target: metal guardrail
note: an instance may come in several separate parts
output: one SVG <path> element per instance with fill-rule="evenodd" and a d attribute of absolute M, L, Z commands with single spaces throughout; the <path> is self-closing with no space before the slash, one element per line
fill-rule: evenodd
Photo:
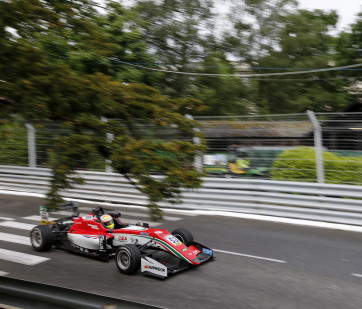
<path fill-rule="evenodd" d="M 44 308 L 63 309 L 67 308 L 86 309 L 115 309 L 119 308 L 126 309 L 141 309 L 162 308 L 159 307 L 103 296 L 92 293 L 88 293 L 60 287 L 6 277 L 0 277 L 0 308 Z"/>
<path fill-rule="evenodd" d="M 302 219 L 362 226 L 362 193 L 361 186 L 276 181 L 234 178 L 208 178 L 204 179 L 203 187 L 199 189 L 184 191 L 182 204 L 175 204 L 161 203 L 161 207 L 166 207 L 178 209 L 211 210 L 228 211 L 291 218 Z M 85 181 L 84 185 L 77 185 L 72 189 L 62 192 L 62 196 L 68 198 L 142 206 L 146 206 L 148 202 L 147 197 L 139 192 L 119 174 L 99 172 L 78 171 Z M 18 191 L 23 191 L 43 194 L 47 193 L 51 173 L 51 169 L 9 166 L 0 166 L 0 189 Z"/>

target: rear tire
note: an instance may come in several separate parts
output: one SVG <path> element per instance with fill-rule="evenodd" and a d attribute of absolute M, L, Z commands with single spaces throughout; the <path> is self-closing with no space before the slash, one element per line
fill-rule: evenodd
<path fill-rule="evenodd" d="M 47 225 L 39 225 L 35 227 L 31 231 L 30 235 L 31 243 L 35 251 L 39 251 L 40 252 L 49 250 L 52 246 L 54 242 L 54 238 L 55 238 L 54 234 L 50 227 Z"/>
<path fill-rule="evenodd" d="M 119 247 L 116 252 L 115 258 L 115 262 L 118 269 L 122 274 L 130 275 L 133 274 L 139 270 L 141 265 L 141 254 L 139 249 L 134 245 L 130 244 L 126 244 Z"/>
<path fill-rule="evenodd" d="M 189 246 L 193 243 L 194 239 L 194 238 L 191 232 L 184 228 L 179 228 L 175 230 L 170 233 L 175 236 L 177 238 L 183 243 L 187 246 Z"/>

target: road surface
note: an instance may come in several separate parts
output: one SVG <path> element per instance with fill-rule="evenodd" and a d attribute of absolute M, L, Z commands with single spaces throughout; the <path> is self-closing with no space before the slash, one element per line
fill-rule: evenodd
<path fill-rule="evenodd" d="M 244 308 L 269 309 L 353 308 L 362 309 L 362 233 L 340 231 L 220 216 L 196 215 L 191 212 L 165 212 L 165 221 L 157 227 L 170 230 L 180 227 L 188 228 L 194 235 L 195 240 L 214 249 L 216 260 L 161 280 L 139 274 L 128 276 L 120 274 L 117 270 L 113 260 L 104 262 L 71 253 L 53 250 L 48 252 L 35 252 L 30 245 L 29 236 L 31 228 L 39 223 L 39 206 L 45 202 L 39 198 L 10 195 L 0 195 L 0 275 L 84 291 L 149 304 L 163 308 Z M 116 207 L 122 214 L 122 221 L 133 223 L 137 221 L 148 222 L 147 210 Z M 87 213 L 94 205 L 81 203 L 81 213 Z M 53 217 L 61 217 L 58 213 Z"/>

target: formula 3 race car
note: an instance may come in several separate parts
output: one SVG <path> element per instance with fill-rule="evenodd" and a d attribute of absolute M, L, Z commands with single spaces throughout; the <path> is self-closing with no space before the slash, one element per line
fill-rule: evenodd
<path fill-rule="evenodd" d="M 69 202 L 60 205 L 60 209 L 72 209 L 71 216 L 49 222 L 47 212 L 41 208 L 42 225 L 35 226 L 30 233 L 31 243 L 35 251 L 43 251 L 50 250 L 53 246 L 57 248 L 107 260 L 114 256 L 116 266 L 121 273 L 129 275 L 136 273 L 140 268 L 142 273 L 161 278 L 188 268 L 196 266 L 213 259 L 213 250 L 194 241 L 193 236 L 189 231 L 183 228 L 179 228 L 170 233 L 166 230 L 152 228 L 146 223 L 133 225 L 125 224 L 119 219 L 120 212 L 100 207 L 93 209 L 91 215 L 79 216 L 78 204 L 74 202 Z M 100 219 L 105 213 L 112 217 L 114 225 L 113 229 L 109 229 Z"/>

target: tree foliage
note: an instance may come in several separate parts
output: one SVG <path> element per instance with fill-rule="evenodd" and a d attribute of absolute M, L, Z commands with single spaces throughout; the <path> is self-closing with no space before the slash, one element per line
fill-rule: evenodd
<path fill-rule="evenodd" d="M 136 1 L 135 11 L 142 22 L 138 24 L 142 31 L 142 37 L 146 42 L 155 59 L 155 62 L 160 63 L 162 68 L 189 72 L 195 70 L 192 64 L 197 64 L 203 61 L 205 55 L 210 49 L 209 47 L 214 38 L 210 33 L 206 33 L 204 29 L 213 29 L 212 22 L 214 16 L 212 9 L 214 4 L 212 0 L 192 0 L 174 1 L 164 0 L 160 1 L 149 0 L 145 1 Z M 182 74 L 166 73 L 164 77 L 158 85 L 164 93 L 174 96 L 184 96 L 194 95 L 194 92 L 190 85 L 195 84 L 193 78 Z"/>
<path fill-rule="evenodd" d="M 334 11 L 327 13 L 319 10 L 311 11 L 301 10 L 284 18 L 285 25 L 279 39 L 280 50 L 276 49 L 267 56 L 259 60 L 260 67 L 280 68 L 282 70 L 270 72 L 288 72 L 284 69 L 296 70 L 312 68 L 327 68 L 335 65 L 334 58 L 334 45 L 335 39 L 328 33 L 337 23 L 337 16 Z M 283 77 L 267 78 L 259 80 L 259 106 L 264 113 L 288 113 L 303 112 L 309 109 L 316 111 L 338 111 L 350 102 L 350 97 L 345 89 L 346 81 L 335 76 L 335 72 L 323 72 L 311 74 L 294 75 Z"/>
<path fill-rule="evenodd" d="M 110 0 L 104 2 L 105 9 L 102 13 L 96 10 L 96 2 L 89 0 L 56 1 L 50 0 L 2 0 L 0 7 L 0 87 L 1 94 L 0 113 L 4 117 L 15 114 L 32 123 L 42 120 L 58 121 L 70 133 L 59 137 L 54 151 L 50 156 L 54 174 L 48 205 L 54 205 L 60 200 L 59 191 L 81 181 L 73 171 L 80 165 L 87 166 L 93 158 L 99 156 L 111 162 L 114 170 L 123 175 L 148 196 L 155 216 L 159 218 L 156 205 L 164 198 L 176 202 L 182 189 L 200 185 L 199 174 L 191 166 L 193 155 L 201 149 L 190 142 L 194 134 L 195 122 L 185 117 L 184 114 L 221 115 L 246 114 L 251 112 L 268 113 L 294 113 L 312 109 L 316 111 L 337 111 L 349 103 L 353 95 L 360 95 L 354 89 L 360 80 L 359 71 L 324 72 L 316 74 L 274 78 L 242 79 L 224 75 L 241 73 L 240 64 L 248 64 L 255 73 L 282 72 L 304 68 L 318 68 L 361 63 L 361 18 L 337 38 L 329 32 L 334 29 L 338 17 L 335 12 L 295 10 L 295 0 L 225 0 L 226 7 L 220 12 L 220 2 L 215 0 L 135 0 L 128 9 L 118 2 Z M 160 178 L 151 177 L 151 173 L 157 171 L 165 176 Z M 185 72 L 202 74 L 176 74 Z M 204 74 L 219 74 L 211 77 Z M 209 108 L 203 109 L 202 102 Z M 4 125 L 3 136 L 7 132 Z"/>
<path fill-rule="evenodd" d="M 362 57 L 362 10 L 357 16 L 356 22 L 352 24 L 349 32 L 345 31 L 340 33 L 337 39 L 336 54 L 336 61 L 338 65 L 343 65 L 356 64 L 361 63 Z M 348 71 L 345 75 L 349 77 L 349 86 L 348 90 L 353 94 L 360 97 L 362 95 L 362 91 L 360 85 L 362 81 L 361 76 L 361 68 L 357 68 L 357 70 Z"/>
<path fill-rule="evenodd" d="M 120 70 L 114 70 L 112 75 L 108 57 L 117 56 L 128 50 L 138 59 L 147 56 L 144 46 L 137 42 L 137 32 L 124 34 L 123 38 L 117 36 L 117 23 L 123 24 L 116 13 L 123 9 L 115 4 L 109 14 L 101 18 L 92 7 L 92 1 L 65 1 L 61 2 L 28 0 L 24 1 L 12 1 L 3 4 L 2 13 L 0 51 L 2 59 L 7 59 L 7 63 L 1 61 L 0 78 L 4 81 L 1 85 L 1 94 L 12 100 L 2 101 L 0 111 L 4 117 L 15 113 L 30 122 L 49 120 L 61 122 L 70 133 L 59 137 L 51 156 L 53 178 L 48 198 L 48 207 L 55 207 L 61 200 L 60 191 L 81 182 L 75 171 L 80 162 L 87 162 L 92 158 L 89 153 L 97 153 L 112 162 L 113 170 L 123 175 L 142 192 L 149 197 L 152 219 L 158 220 L 163 217 L 157 206 L 162 199 L 174 202 L 180 198 L 181 188 L 199 187 L 201 174 L 193 169 L 191 164 L 194 154 L 202 147 L 192 144 L 195 122 L 185 117 L 184 112 L 193 112 L 201 107 L 200 102 L 192 98 L 186 99 L 168 98 L 150 86 L 136 83 L 124 83 L 123 81 L 142 81 L 143 76 Z M 141 129 L 145 124 L 159 130 L 177 132 L 183 137 L 183 142 L 171 136 L 167 141 L 156 136 L 144 134 Z M 160 178 L 154 178 L 151 172 L 155 163 L 161 169 L 157 170 L 164 175 Z"/>

